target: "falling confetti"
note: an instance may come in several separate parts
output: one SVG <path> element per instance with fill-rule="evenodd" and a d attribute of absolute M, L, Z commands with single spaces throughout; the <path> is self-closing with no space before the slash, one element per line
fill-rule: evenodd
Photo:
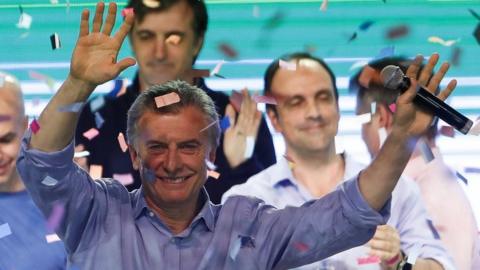
<path fill-rule="evenodd" d="M 90 175 L 92 179 L 100 179 L 102 176 L 103 171 L 103 167 L 100 165 L 90 165 L 89 174 Z"/>
<path fill-rule="evenodd" d="M 64 204 L 59 202 L 55 202 L 53 206 L 52 210 L 48 218 L 47 217 L 47 222 L 46 226 L 48 231 L 53 232 L 57 229 L 61 222 L 63 218 L 65 210 Z"/>
<path fill-rule="evenodd" d="M 63 106 L 58 109 L 59 112 L 70 112 L 77 113 L 81 111 L 84 105 L 84 103 L 82 102 L 77 102 L 75 103 Z"/>
<path fill-rule="evenodd" d="M 97 112 L 99 111 L 95 112 L 94 116 L 95 118 L 95 122 L 97 129 L 100 129 L 103 125 L 105 121 L 99 112 Z"/>
<path fill-rule="evenodd" d="M 366 20 L 368 21 L 364 21 L 361 25 L 360 23 L 359 30 L 363 31 L 367 31 L 374 23 L 374 21 L 370 20 Z"/>
<path fill-rule="evenodd" d="M 223 60 L 216 64 L 216 65 L 212 71 L 211 70 L 210 76 L 219 76 L 220 71 L 222 67 L 225 62 L 224 60 Z"/>
<path fill-rule="evenodd" d="M 457 171 L 456 174 L 457 177 L 465 183 L 465 185 L 468 185 L 468 181 L 467 178 L 466 178 L 461 174 Z"/>
<path fill-rule="evenodd" d="M 57 234 L 50 234 L 45 236 L 46 238 L 47 243 L 51 243 L 61 241 L 61 240 L 58 236 Z"/>
<path fill-rule="evenodd" d="M 58 182 L 59 181 L 53 178 L 48 175 L 40 182 L 44 185 L 47 186 L 53 186 L 57 185 Z"/>
<path fill-rule="evenodd" d="M 393 46 L 388 46 L 386 47 L 381 49 L 379 53 L 379 54 L 374 58 L 379 59 L 387 57 L 390 57 L 394 55 L 395 53 L 395 47 Z"/>
<path fill-rule="evenodd" d="M 101 95 L 94 99 L 90 102 L 90 108 L 91 112 L 95 112 L 97 111 L 104 106 L 105 102 L 105 99 L 103 95 Z"/>
<path fill-rule="evenodd" d="M 234 47 L 228 43 L 224 42 L 220 42 L 222 43 L 219 43 L 218 48 L 222 53 L 224 55 L 228 57 L 233 59 L 238 57 L 238 53 L 236 49 L 232 48 Z"/>
<path fill-rule="evenodd" d="M 32 21 L 32 17 L 29 14 L 25 13 L 21 13 L 19 19 L 18 23 L 16 24 L 17 28 L 24 29 L 30 29 Z"/>
<path fill-rule="evenodd" d="M 387 30 L 386 37 L 388 39 L 398 39 L 408 35 L 408 34 L 410 30 L 408 26 L 406 25 L 397 25 L 399 26 L 395 26 Z"/>
<path fill-rule="evenodd" d="M 444 136 L 452 138 L 455 136 L 455 131 L 453 127 L 451 126 L 441 126 L 439 130 L 439 133 Z"/>
<path fill-rule="evenodd" d="M 207 176 L 210 177 L 215 178 L 213 179 L 218 179 L 220 177 L 220 173 L 217 172 L 212 170 L 208 170 L 207 172 Z"/>
<path fill-rule="evenodd" d="M 294 247 L 298 250 L 302 252 L 305 252 L 309 250 L 309 248 L 305 243 L 301 242 L 296 242 L 298 243 L 294 243 Z"/>
<path fill-rule="evenodd" d="M 50 36 L 51 46 L 53 50 L 55 50 L 61 48 L 61 44 L 58 33 L 54 33 Z"/>
<path fill-rule="evenodd" d="M 0 225 L 0 239 L 5 237 L 11 234 L 12 234 L 12 232 L 8 223 L 3 223 L 5 224 Z"/>
<path fill-rule="evenodd" d="M 30 125 L 30 128 L 35 135 L 40 129 L 40 125 L 36 119 L 33 119 L 33 120 Z"/>
<path fill-rule="evenodd" d="M 452 50 L 450 58 L 450 63 L 454 66 L 458 66 L 460 65 L 460 61 L 462 54 L 462 49 L 458 47 L 454 47 Z"/>
<path fill-rule="evenodd" d="M 133 176 L 129 173 L 127 174 L 113 174 L 113 179 L 114 179 L 118 181 L 123 185 L 126 186 L 131 184 L 135 182 L 134 181 Z"/>
<path fill-rule="evenodd" d="M 90 129 L 83 133 L 82 135 L 89 140 L 91 140 L 97 136 L 99 135 L 99 131 L 98 130 L 94 128 L 90 128 Z"/>
<path fill-rule="evenodd" d="M 226 116 L 225 116 L 221 119 L 220 123 L 220 127 L 223 132 L 229 128 L 231 124 L 230 123 L 230 118 Z"/>
<path fill-rule="evenodd" d="M 126 152 L 128 148 L 128 146 L 126 142 L 125 138 L 122 132 L 120 132 L 117 137 L 119 145 L 122 151 L 122 152 Z"/>
<path fill-rule="evenodd" d="M 323 0 L 322 5 L 321 3 L 320 10 L 322 11 L 326 11 L 328 6 L 328 0 Z"/>
<path fill-rule="evenodd" d="M 480 20 L 480 15 L 479 15 L 472 9 L 468 9 L 471 14 L 478 20 Z"/>
<path fill-rule="evenodd" d="M 460 39 L 450 40 L 445 40 L 439 37 L 435 36 L 432 36 L 428 38 L 428 42 L 435 43 L 439 44 L 443 46 L 449 47 L 455 44 L 460 41 Z"/>

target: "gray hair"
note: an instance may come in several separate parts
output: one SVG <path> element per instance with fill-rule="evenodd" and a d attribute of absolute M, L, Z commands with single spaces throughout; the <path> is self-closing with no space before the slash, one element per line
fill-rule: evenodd
<path fill-rule="evenodd" d="M 138 134 L 138 123 L 143 114 L 148 111 L 160 114 L 177 114 L 182 109 L 189 106 L 193 106 L 199 109 L 203 114 L 207 124 L 214 123 L 206 131 L 210 142 L 213 147 L 219 146 L 220 130 L 217 112 L 213 101 L 202 89 L 179 80 L 163 83 L 165 84 L 155 85 L 144 91 L 138 96 L 130 108 L 127 115 L 127 140 L 130 145 L 137 149 L 136 143 Z M 155 101 L 155 97 L 165 95 L 173 92 L 177 93 L 180 98 L 180 102 L 157 108 Z"/>

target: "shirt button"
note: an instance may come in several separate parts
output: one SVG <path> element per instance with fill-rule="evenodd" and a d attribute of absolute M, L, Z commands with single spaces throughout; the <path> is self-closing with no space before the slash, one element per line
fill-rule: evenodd
<path fill-rule="evenodd" d="M 149 212 L 149 215 L 150 217 L 154 217 L 154 213 L 153 212 Z"/>

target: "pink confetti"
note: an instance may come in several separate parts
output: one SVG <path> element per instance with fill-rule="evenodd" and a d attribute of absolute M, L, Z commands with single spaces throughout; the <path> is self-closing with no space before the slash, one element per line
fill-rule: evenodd
<path fill-rule="evenodd" d="M 53 206 L 52 210 L 49 217 L 48 216 L 46 227 L 47 225 L 47 230 L 52 232 L 56 230 L 64 216 L 65 208 L 63 204 L 58 202 L 53 205 Z"/>
<path fill-rule="evenodd" d="M 296 242 L 298 243 L 294 243 L 294 247 L 298 250 L 302 252 L 308 251 L 309 249 L 309 248 L 305 243 L 301 242 Z"/>
<path fill-rule="evenodd" d="M 117 140 L 118 138 L 119 145 L 122 151 L 122 152 L 126 152 L 128 148 L 128 146 L 126 142 L 125 138 L 122 132 L 121 131 L 118 135 Z"/>
<path fill-rule="evenodd" d="M 219 121 L 214 121 L 212 122 L 205 127 L 200 130 L 199 133 L 204 131 L 208 129 L 217 123 Z"/>
<path fill-rule="evenodd" d="M 455 134 L 455 131 L 453 127 L 451 126 L 441 126 L 439 131 L 441 135 L 452 138 L 454 138 Z"/>
<path fill-rule="evenodd" d="M 275 98 L 270 96 L 252 96 L 253 100 L 258 103 L 262 103 L 274 105 L 277 105 L 277 102 Z"/>
<path fill-rule="evenodd" d="M 132 8 L 127 8 L 123 9 L 121 13 L 122 17 L 124 17 L 124 18 L 129 14 L 134 14 L 134 9 Z"/>
<path fill-rule="evenodd" d="M 40 126 L 37 120 L 35 119 L 34 118 L 30 125 L 30 128 L 35 135 L 40 129 Z"/>
<path fill-rule="evenodd" d="M 90 165 L 89 174 L 93 179 L 98 179 L 102 177 L 103 169 L 104 168 L 100 165 Z"/>
<path fill-rule="evenodd" d="M 61 240 L 58 236 L 57 234 L 50 234 L 45 236 L 47 243 L 51 243 L 61 241 Z"/>
<path fill-rule="evenodd" d="M 207 176 L 210 177 L 215 178 L 213 179 L 218 179 L 220 177 L 220 173 L 217 172 L 212 170 L 208 170 L 207 172 Z"/>
<path fill-rule="evenodd" d="M 243 101 L 243 95 L 239 92 L 234 90 L 233 89 L 232 94 L 230 97 L 230 102 L 236 111 L 239 112 L 241 107 L 241 105 Z"/>
<path fill-rule="evenodd" d="M 98 134 L 99 136 L 99 131 L 97 129 L 93 128 L 90 129 L 83 133 L 83 136 L 89 140 L 91 140 L 97 136 Z"/>
<path fill-rule="evenodd" d="M 173 92 L 160 96 L 155 97 L 155 101 L 157 108 L 159 108 L 170 105 L 176 103 L 180 102 L 180 98 L 178 94 L 174 92 Z"/>
<path fill-rule="evenodd" d="M 381 262 L 380 258 L 377 256 L 371 255 L 371 256 L 359 258 L 357 258 L 357 261 L 358 265 L 373 264 L 377 264 Z"/>
<path fill-rule="evenodd" d="M 396 105 L 397 104 L 393 103 L 388 106 L 391 112 L 394 113 L 396 112 Z"/>
<path fill-rule="evenodd" d="M 127 174 L 113 174 L 113 179 L 118 180 L 122 185 L 126 186 L 132 184 L 134 181 L 133 176 L 129 173 Z"/>
<path fill-rule="evenodd" d="M 328 0 L 323 0 L 323 1 L 320 8 L 321 11 L 326 11 L 327 9 L 328 4 Z"/>

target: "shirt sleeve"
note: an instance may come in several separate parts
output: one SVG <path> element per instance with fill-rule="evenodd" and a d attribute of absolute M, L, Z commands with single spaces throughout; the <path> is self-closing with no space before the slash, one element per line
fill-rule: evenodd
<path fill-rule="evenodd" d="M 87 248 L 97 237 L 96 233 L 105 221 L 107 214 L 107 194 L 105 184 L 99 181 L 93 181 L 87 173 L 73 162 L 74 146 L 73 141 L 62 150 L 55 152 L 43 152 L 29 147 L 32 130 L 28 130 L 22 140 L 20 152 L 17 162 L 17 168 L 22 179 L 33 200 L 47 218 L 55 211 L 62 213 L 56 231 L 60 238 L 64 241 L 67 251 L 71 253 L 79 249 Z M 58 211 L 59 207 L 63 211 Z"/>
<path fill-rule="evenodd" d="M 419 245 L 421 246 L 419 258 L 426 259 L 433 259 L 440 263 L 446 269 L 454 269 L 453 262 L 438 236 L 438 233 L 433 226 L 429 215 L 421 198 L 419 189 L 414 182 L 409 179 L 401 179 L 397 185 L 394 195 L 394 200 L 392 213 L 399 213 L 399 216 L 395 218 L 397 224 L 392 224 L 398 230 L 400 237 L 402 251 L 408 256 L 413 249 Z"/>
<path fill-rule="evenodd" d="M 259 269 L 289 269 L 321 260 L 341 251 L 360 245 L 368 241 L 373 235 L 377 225 L 384 224 L 389 219 L 390 199 L 379 212 L 372 209 L 361 195 L 358 185 L 358 178 L 345 182 L 336 190 L 317 200 L 312 200 L 299 207 L 287 207 L 280 210 L 264 204 L 262 200 L 238 196 L 234 196 L 227 200 L 226 205 L 243 200 L 253 200 L 259 202 L 247 212 L 240 210 L 235 214 L 235 218 L 239 218 L 238 222 L 243 223 L 247 220 L 253 220 L 248 227 L 239 232 L 240 235 L 251 235 L 256 241 Z"/>

